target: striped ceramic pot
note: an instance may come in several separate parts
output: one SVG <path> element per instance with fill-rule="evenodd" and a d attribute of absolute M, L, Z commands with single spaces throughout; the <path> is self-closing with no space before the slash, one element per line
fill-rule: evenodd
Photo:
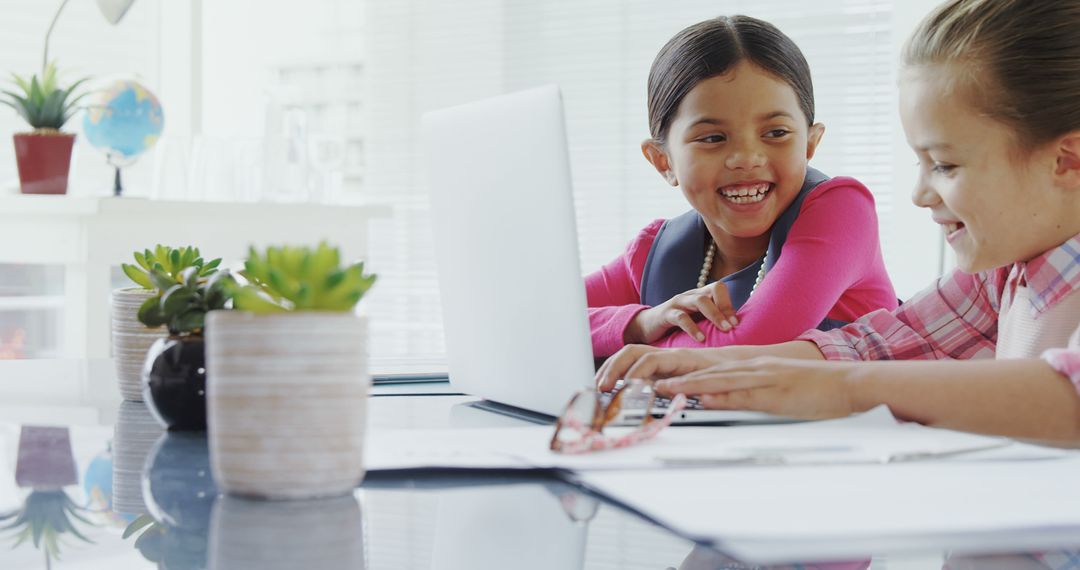
<path fill-rule="evenodd" d="M 366 320 L 351 313 L 303 312 L 260 315 L 237 311 L 214 311 L 208 314 L 206 332 L 208 438 L 212 472 L 219 488 L 231 494 L 272 499 L 313 498 L 349 494 L 365 475 L 362 456 L 369 382 L 366 353 Z"/>
<path fill-rule="evenodd" d="M 148 328 L 137 319 L 138 311 L 142 304 L 157 292 L 139 288 L 125 288 L 112 291 L 111 298 L 111 326 L 112 350 L 120 394 L 124 400 L 142 401 L 142 389 L 141 374 L 148 350 L 153 343 L 159 339 L 169 335 L 165 327 Z"/>

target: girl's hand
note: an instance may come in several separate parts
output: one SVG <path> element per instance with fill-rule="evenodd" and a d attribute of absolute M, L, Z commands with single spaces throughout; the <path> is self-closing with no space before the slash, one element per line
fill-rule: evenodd
<path fill-rule="evenodd" d="M 809 419 L 838 418 L 862 411 L 853 405 L 852 363 L 847 363 L 781 358 L 767 356 L 743 360 L 730 360 L 680 376 L 656 382 L 655 386 L 658 394 L 670 396 L 679 393 L 698 398 L 707 408 L 760 411 L 794 418 Z"/>
<path fill-rule="evenodd" d="M 657 379 L 683 375 L 712 366 L 724 360 L 727 349 L 664 349 L 651 347 L 644 345 L 627 345 L 606 360 L 596 374 L 597 389 L 601 391 L 610 391 L 618 380 L 625 378 Z"/>
<path fill-rule="evenodd" d="M 637 343 L 650 344 L 666 335 L 673 328 L 681 329 L 700 342 L 705 341 L 705 336 L 697 325 L 694 319 L 703 318 L 708 320 L 724 332 L 737 326 L 738 320 L 727 289 L 723 282 L 718 281 L 711 284 L 676 295 L 664 303 L 639 312 L 627 327 L 624 339 L 627 344 Z"/>

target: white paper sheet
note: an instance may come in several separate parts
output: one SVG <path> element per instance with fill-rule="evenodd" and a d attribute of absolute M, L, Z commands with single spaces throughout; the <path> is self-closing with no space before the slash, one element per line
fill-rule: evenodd
<path fill-rule="evenodd" d="M 1062 546 L 1061 528 L 1070 528 L 1074 542 L 1080 525 L 1080 487 L 1074 483 L 1080 475 L 1080 458 L 1069 452 L 1064 459 L 1002 462 L 938 462 L 872 466 L 862 465 L 814 467 L 669 470 L 662 471 L 584 472 L 578 475 L 584 484 L 695 540 L 713 541 L 722 550 L 753 563 L 789 562 L 798 559 L 840 559 L 868 555 L 867 545 L 887 543 L 891 539 L 906 537 L 901 543 L 954 548 L 978 538 L 983 550 L 1034 548 L 1042 537 L 1046 546 Z"/>
<path fill-rule="evenodd" d="M 443 468 L 560 468 L 577 471 L 645 469 L 692 466 L 705 468 L 720 465 L 828 465 L 901 462 L 906 459 L 937 460 L 933 455 L 963 452 L 948 460 L 991 459 L 1025 459 L 1060 456 L 1060 451 L 1021 445 L 1001 439 L 898 423 L 884 406 L 865 414 L 831 421 L 761 426 L 675 427 L 663 431 L 653 440 L 627 448 L 576 455 L 553 454 L 548 447 L 554 429 L 549 426 L 511 427 L 492 429 L 448 429 L 412 430 L 374 429 L 369 433 L 365 460 L 369 470 Z"/>

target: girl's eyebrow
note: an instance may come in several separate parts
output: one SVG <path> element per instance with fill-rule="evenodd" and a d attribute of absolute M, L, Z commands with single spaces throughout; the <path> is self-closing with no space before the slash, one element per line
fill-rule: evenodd
<path fill-rule="evenodd" d="M 921 152 L 928 152 L 936 150 L 943 151 L 951 150 L 954 146 L 946 142 L 933 142 L 923 145 L 913 145 L 913 150 Z"/>
<path fill-rule="evenodd" d="M 778 111 L 774 111 L 760 115 L 758 118 L 761 121 L 766 121 L 771 120 L 777 118 L 783 117 L 794 120 L 796 118 L 789 113 L 781 110 L 776 110 Z"/>
<path fill-rule="evenodd" d="M 763 122 L 782 117 L 794 120 L 794 116 L 786 111 L 778 110 L 759 114 L 756 121 Z M 692 128 L 702 124 L 715 125 L 723 125 L 729 122 L 723 119 L 708 117 L 702 117 L 693 122 L 689 128 Z"/>

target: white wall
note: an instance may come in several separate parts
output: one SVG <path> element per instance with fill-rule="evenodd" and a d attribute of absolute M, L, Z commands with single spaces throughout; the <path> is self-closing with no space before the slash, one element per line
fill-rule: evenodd
<path fill-rule="evenodd" d="M 364 2 L 343 0 L 312 2 L 298 2 L 291 0 L 232 0 L 205 2 L 202 6 L 202 130 L 205 135 L 234 137 L 257 136 L 265 134 L 268 85 L 276 66 L 326 61 L 329 53 L 356 57 L 363 56 L 363 41 L 354 31 L 362 24 Z"/>

